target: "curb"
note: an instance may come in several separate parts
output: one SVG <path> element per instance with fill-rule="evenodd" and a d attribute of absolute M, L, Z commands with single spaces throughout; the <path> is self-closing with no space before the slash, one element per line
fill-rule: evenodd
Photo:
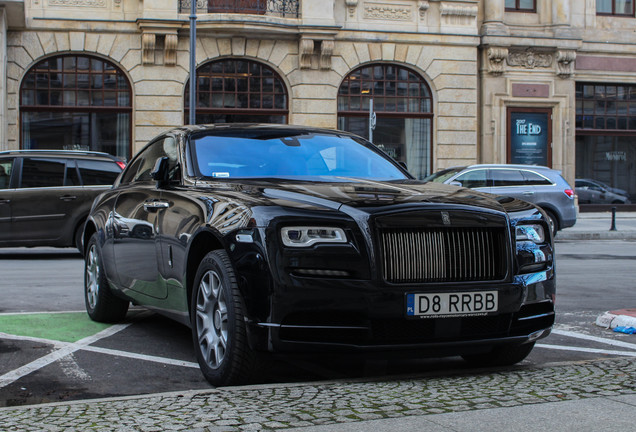
<path fill-rule="evenodd" d="M 555 241 L 568 240 L 636 240 L 636 231 L 607 231 L 603 232 L 593 231 L 576 231 L 568 232 L 567 229 L 558 232 L 555 238 Z"/>
<path fill-rule="evenodd" d="M 636 307 L 631 309 L 624 309 L 612 311 L 608 311 L 598 316 L 595 325 L 609 329 L 613 329 L 617 327 L 636 327 Z"/>

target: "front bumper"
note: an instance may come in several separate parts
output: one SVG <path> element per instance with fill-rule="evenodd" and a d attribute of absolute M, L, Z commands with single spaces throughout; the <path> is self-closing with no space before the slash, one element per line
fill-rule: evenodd
<path fill-rule="evenodd" d="M 484 351 L 500 344 L 523 344 L 547 336 L 554 322 L 554 281 L 551 270 L 515 278 L 513 283 L 500 284 L 496 286 L 486 284 L 469 286 L 443 287 L 444 291 L 466 292 L 497 289 L 500 309 L 496 313 L 480 316 L 433 318 L 410 318 L 405 315 L 405 297 L 407 293 L 438 292 L 443 289 L 428 286 L 402 288 L 373 286 L 369 281 L 348 281 L 304 279 L 293 286 L 277 287 L 271 299 L 270 319 L 266 322 L 251 321 L 248 326 L 250 344 L 256 349 L 279 352 L 346 351 L 352 352 L 417 350 L 434 355 L 453 355 Z"/>

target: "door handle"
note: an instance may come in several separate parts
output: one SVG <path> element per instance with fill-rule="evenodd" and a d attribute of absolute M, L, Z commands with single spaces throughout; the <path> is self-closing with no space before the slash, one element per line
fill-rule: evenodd
<path fill-rule="evenodd" d="M 69 195 L 64 195 L 59 197 L 59 199 L 63 201 L 71 201 L 77 199 L 77 196 Z"/>
<path fill-rule="evenodd" d="M 167 208 L 171 205 L 167 202 L 165 201 L 155 200 L 144 201 L 144 209 L 147 211 L 156 211 L 160 209 Z"/>
<path fill-rule="evenodd" d="M 523 192 L 523 195 L 528 196 L 533 195 L 536 193 L 533 191 L 525 191 L 527 192 Z"/>
<path fill-rule="evenodd" d="M 0 204 L 6 204 L 10 203 L 10 200 L 6 199 L 0 199 Z"/>

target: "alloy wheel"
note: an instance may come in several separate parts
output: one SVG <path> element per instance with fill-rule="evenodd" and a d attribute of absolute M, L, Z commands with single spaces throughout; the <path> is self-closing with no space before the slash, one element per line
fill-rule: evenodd
<path fill-rule="evenodd" d="M 218 273 L 214 271 L 208 271 L 202 276 L 199 286 L 196 303 L 196 325 L 199 348 L 205 362 L 211 368 L 216 369 L 220 367 L 225 358 L 228 347 L 228 313 L 224 290 L 223 283 Z"/>
<path fill-rule="evenodd" d="M 85 277 L 86 279 L 86 296 L 88 304 L 91 309 L 95 309 L 97 305 L 99 293 L 99 278 L 100 270 L 98 253 L 96 249 L 96 245 L 93 244 L 89 249 L 86 261 Z"/>

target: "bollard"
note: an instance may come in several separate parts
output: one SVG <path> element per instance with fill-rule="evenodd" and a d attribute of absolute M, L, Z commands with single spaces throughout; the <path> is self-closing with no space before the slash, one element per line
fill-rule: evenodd
<path fill-rule="evenodd" d="M 616 224 L 616 207 L 612 207 L 612 215 L 610 231 L 617 231 Z"/>

